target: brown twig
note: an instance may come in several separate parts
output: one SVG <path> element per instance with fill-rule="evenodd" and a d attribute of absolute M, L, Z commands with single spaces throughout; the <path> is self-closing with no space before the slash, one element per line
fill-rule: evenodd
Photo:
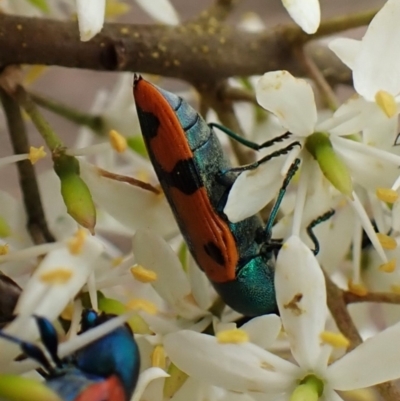
<path fill-rule="evenodd" d="M 27 215 L 27 227 L 34 243 L 39 244 L 49 242 L 54 242 L 55 240 L 47 225 L 34 169 L 30 161 L 26 160 L 17 163 L 20 185 L 23 196 L 24 205 Z M 29 145 L 26 133 L 26 129 L 22 117 L 20 108 L 17 102 L 7 94 L 4 90 L 0 88 L 0 97 L 6 118 L 11 141 L 15 154 L 24 154 L 29 153 Z"/>
<path fill-rule="evenodd" d="M 303 70 L 292 53 L 293 42 L 287 37 L 286 32 L 296 26 L 290 24 L 258 33 L 246 32 L 228 24 L 218 23 L 211 29 L 206 25 L 189 23 L 175 27 L 158 25 L 105 24 L 103 30 L 91 40 L 87 42 L 80 41 L 76 22 L 64 22 L 41 18 L 31 18 L 0 14 L 0 66 L 15 64 L 42 64 L 94 70 L 131 71 L 151 73 L 183 79 L 194 84 L 212 80 L 219 81 L 228 77 L 262 74 L 267 71 L 282 69 L 290 70 L 294 75 L 304 75 Z M 331 83 L 351 83 L 351 75 L 349 69 L 342 64 L 338 63 L 337 58 L 326 46 L 318 45 L 318 54 L 317 65 Z M 334 65 L 337 70 L 330 69 Z"/>
<path fill-rule="evenodd" d="M 396 304 L 400 304 L 400 294 L 392 293 L 383 293 L 378 292 L 372 293 L 368 293 L 364 296 L 360 296 L 350 292 L 346 291 L 342 293 L 345 304 L 355 303 L 370 302 L 381 303 Z"/>
<path fill-rule="evenodd" d="M 199 90 L 202 97 L 202 102 L 209 105 L 217 114 L 221 124 L 225 126 L 240 136 L 244 136 L 242 128 L 234 112 L 232 102 L 226 99 L 222 99 L 219 94 L 221 88 L 228 84 L 225 82 L 216 83 L 206 87 L 202 86 Z M 238 141 L 232 139 L 230 142 L 234 153 L 240 165 L 247 164 L 254 161 L 254 152 L 249 150 L 241 145 Z"/>
<path fill-rule="evenodd" d="M 352 350 L 362 343 L 362 339 L 347 309 L 347 306 L 344 300 L 344 292 L 333 283 L 327 275 L 325 275 L 327 290 L 327 303 L 335 322 L 341 333 L 349 339 L 350 343 L 349 350 Z M 386 382 L 376 385 L 375 387 L 381 396 L 388 401 L 395 401 L 400 400 L 400 392 L 396 386 L 391 382 Z"/>
<path fill-rule="evenodd" d="M 295 49 L 295 53 L 297 56 L 300 63 L 304 66 L 305 70 L 310 78 L 314 81 L 323 99 L 326 106 L 334 112 L 339 106 L 339 102 L 333 90 L 318 67 L 314 61 L 310 56 L 305 53 L 303 47 L 299 47 Z"/>

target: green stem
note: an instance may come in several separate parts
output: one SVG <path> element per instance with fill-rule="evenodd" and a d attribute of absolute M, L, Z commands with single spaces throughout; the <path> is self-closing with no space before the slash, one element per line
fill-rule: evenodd
<path fill-rule="evenodd" d="M 321 21 L 319 28 L 315 34 L 311 35 L 307 34 L 298 26 L 293 26 L 285 27 L 283 34 L 288 41 L 294 44 L 302 44 L 318 38 L 327 36 L 351 29 L 368 25 L 380 9 L 374 9 L 359 13 L 342 15 L 342 16 L 335 17 Z"/>
<path fill-rule="evenodd" d="M 35 93 L 30 93 L 32 100 L 38 105 L 79 125 L 83 125 L 88 127 L 97 133 L 102 134 L 103 130 L 104 123 L 102 117 L 97 115 L 93 115 L 84 113 L 74 108 L 61 103 L 53 99 L 47 98 Z"/>
<path fill-rule="evenodd" d="M 332 18 L 321 22 L 320 26 L 318 30 L 312 37 L 313 39 L 326 36 L 351 29 L 360 27 L 368 25 L 374 17 L 379 10 L 380 9 L 373 9 L 358 13 L 349 15 L 345 15 L 337 17 Z"/>
<path fill-rule="evenodd" d="M 24 109 L 29 116 L 49 148 L 52 152 L 58 148 L 63 147 L 63 143 L 62 142 L 39 111 L 29 94 L 25 90 L 22 86 L 18 86 L 15 92 L 15 98 L 23 109 Z"/>

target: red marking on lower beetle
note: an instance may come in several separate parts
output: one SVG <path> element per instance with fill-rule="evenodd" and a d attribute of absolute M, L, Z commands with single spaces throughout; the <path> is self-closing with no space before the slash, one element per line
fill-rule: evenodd
<path fill-rule="evenodd" d="M 212 281 L 217 282 L 224 282 L 234 280 L 236 276 L 235 271 L 239 258 L 235 240 L 225 221 L 216 214 L 204 186 L 189 196 L 174 188 L 169 188 L 168 191 L 175 206 L 177 220 L 190 241 L 198 263 Z M 160 124 L 156 136 L 149 141 L 150 145 L 149 153 L 151 152 L 165 171 L 169 173 L 180 160 L 193 158 L 193 153 L 189 146 L 185 133 L 176 114 L 162 94 L 150 83 L 142 79 L 135 83 L 134 96 L 137 104 L 143 111 L 151 113 L 158 118 Z M 225 263 L 221 266 L 205 252 L 204 246 L 212 241 L 223 255 Z"/>
<path fill-rule="evenodd" d="M 125 393 L 120 381 L 116 376 L 112 376 L 105 380 L 91 385 L 77 397 L 74 401 L 128 401 L 125 396 Z"/>

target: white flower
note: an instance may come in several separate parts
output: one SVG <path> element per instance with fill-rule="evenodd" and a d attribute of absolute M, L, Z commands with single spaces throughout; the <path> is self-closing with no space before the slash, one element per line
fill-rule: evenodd
<path fill-rule="evenodd" d="M 396 44 L 400 39 L 400 27 L 398 23 L 400 16 L 400 3 L 396 0 L 388 0 L 372 20 L 362 41 L 342 38 L 333 40 L 329 46 L 338 56 L 353 72 L 354 87 L 359 96 L 353 97 L 338 109 L 334 116 L 340 117 L 345 114 L 353 113 L 353 117 L 345 128 L 348 134 L 350 128 L 354 132 L 363 130 L 365 142 L 382 148 L 390 148 L 394 143 L 397 132 L 397 117 L 400 111 L 400 54 Z"/>
<path fill-rule="evenodd" d="M 320 9 L 319 0 L 282 0 L 282 3 L 290 15 L 293 19 L 306 33 L 311 34 L 315 33 L 319 26 L 320 22 Z"/>
<path fill-rule="evenodd" d="M 328 360 L 332 346 L 321 345 L 321 335 L 323 331 L 327 314 L 325 282 L 318 263 L 308 248 L 297 237 L 293 236 L 284 245 L 278 257 L 276 269 L 276 285 L 277 299 L 284 328 L 289 340 L 293 356 L 297 364 L 285 360 L 251 343 L 233 344 L 220 344 L 215 337 L 193 332 L 183 331 L 167 335 L 165 339 L 165 348 L 173 363 L 189 375 L 206 383 L 216 385 L 231 391 L 240 392 L 259 397 L 255 393 L 264 393 L 262 397 L 277 396 L 283 400 L 289 399 L 300 383 L 307 386 L 311 379 L 319 384 L 322 394 L 317 393 L 315 399 L 322 396 L 325 400 L 334 401 L 341 399 L 335 392 L 362 388 L 400 377 L 400 362 L 393 350 L 393 346 L 397 341 L 400 331 L 400 324 L 393 326 L 367 341 L 335 362 L 328 366 Z"/>
<path fill-rule="evenodd" d="M 339 119 L 329 119 L 319 123 L 312 89 L 306 81 L 294 78 L 291 74 L 285 71 L 268 72 L 261 78 L 256 89 L 257 100 L 265 108 L 276 116 L 284 128 L 293 134 L 291 139 L 302 144 L 302 149 L 297 147 L 286 157 L 277 157 L 260 166 L 255 170 L 243 172 L 236 181 L 229 195 L 227 204 L 224 211 L 230 220 L 235 222 L 257 213 L 276 192 L 276 188 L 281 185 L 282 176 L 286 175 L 291 162 L 296 158 L 302 159 L 302 163 L 294 213 L 294 233 L 299 235 L 301 226 L 308 223 L 336 205 L 333 201 L 333 189 L 322 183 L 323 190 L 318 192 L 318 196 L 312 196 L 320 178 L 309 178 L 316 168 L 309 151 L 310 140 L 316 138 L 325 145 L 322 158 L 324 175 L 342 192 L 348 196 L 347 201 L 357 213 L 362 224 L 385 264 L 387 259 L 373 229 L 368 217 L 353 188 L 356 183 L 362 186 L 373 195 L 378 187 L 390 187 L 397 177 L 400 160 L 398 156 L 342 136 L 331 132 L 329 128 L 334 124 L 345 123 L 349 116 L 343 116 Z M 315 214 L 309 219 L 303 216 L 303 204 L 309 206 L 314 203 Z M 312 154 L 322 165 L 318 155 Z M 246 195 L 246 203 L 242 200 Z M 253 196 L 256 190 L 257 196 Z"/>

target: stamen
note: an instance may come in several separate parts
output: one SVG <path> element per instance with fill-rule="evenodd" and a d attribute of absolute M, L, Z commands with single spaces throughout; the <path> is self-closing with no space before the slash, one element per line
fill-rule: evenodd
<path fill-rule="evenodd" d="M 367 289 L 363 284 L 359 283 L 355 283 L 350 280 L 348 282 L 348 291 L 352 293 L 359 296 L 364 296 L 368 294 L 368 290 Z"/>
<path fill-rule="evenodd" d="M 327 331 L 323 331 L 320 335 L 321 340 L 325 343 L 331 345 L 336 348 L 346 348 L 350 345 L 350 341 L 342 334 L 340 333 L 336 333 Z"/>
<path fill-rule="evenodd" d="M 38 160 L 45 158 L 47 154 L 46 153 L 44 150 L 44 146 L 42 146 L 38 148 L 31 146 L 28 158 L 33 166 Z"/>
<path fill-rule="evenodd" d="M 377 198 L 387 203 L 394 204 L 392 203 L 396 202 L 399 197 L 399 195 L 394 189 L 384 188 L 377 188 L 376 192 Z"/>
<path fill-rule="evenodd" d="M 65 284 L 70 280 L 73 275 L 73 273 L 69 268 L 59 267 L 47 272 L 42 273 L 39 278 L 46 284 L 55 285 Z"/>
<path fill-rule="evenodd" d="M 2 244 L 4 245 L 0 245 L 0 255 L 7 255 L 9 252 L 9 245 L 7 244 Z"/>
<path fill-rule="evenodd" d="M 376 93 L 375 97 L 375 101 L 376 103 L 386 115 L 389 119 L 395 116 L 397 112 L 397 107 L 395 99 L 391 94 L 383 90 L 381 90 Z"/>
<path fill-rule="evenodd" d="M 115 151 L 116 150 L 119 154 L 120 153 L 124 152 L 127 148 L 127 142 L 125 137 L 124 137 L 119 133 L 115 130 L 111 130 L 109 133 L 109 138 L 111 145 Z"/>
<path fill-rule="evenodd" d="M 388 262 L 379 266 L 379 270 L 386 273 L 391 273 L 395 271 L 396 267 L 396 263 L 395 259 L 393 259 Z"/>
<path fill-rule="evenodd" d="M 126 306 L 131 309 L 136 311 L 141 310 L 151 315 L 155 315 L 158 311 L 157 306 L 153 303 L 144 299 L 133 299 L 128 302 Z"/>
<path fill-rule="evenodd" d="M 381 233 L 377 233 L 377 236 L 379 241 L 384 249 L 391 250 L 393 250 L 397 248 L 397 243 L 395 239 L 385 234 Z"/>
<path fill-rule="evenodd" d="M 80 254 L 82 252 L 83 246 L 84 245 L 87 234 L 87 232 L 83 229 L 78 229 L 78 230 L 72 238 L 68 242 L 68 248 L 71 254 L 76 255 Z"/>
<path fill-rule="evenodd" d="M 243 330 L 239 329 L 233 329 L 231 330 L 226 330 L 218 332 L 216 336 L 218 342 L 222 344 L 237 344 L 244 343 L 249 341 L 249 337 L 247 333 Z"/>
<path fill-rule="evenodd" d="M 57 242 L 55 243 L 50 243 L 34 246 L 20 250 L 11 252 L 7 254 L 0 256 L 0 264 L 5 262 L 23 260 L 37 257 L 44 254 L 56 249 L 59 249 L 65 246 L 62 242 Z"/>
<path fill-rule="evenodd" d="M 140 265 L 138 265 L 131 267 L 130 270 L 135 279 L 143 283 L 148 283 L 153 282 L 157 280 L 157 273 Z"/>

